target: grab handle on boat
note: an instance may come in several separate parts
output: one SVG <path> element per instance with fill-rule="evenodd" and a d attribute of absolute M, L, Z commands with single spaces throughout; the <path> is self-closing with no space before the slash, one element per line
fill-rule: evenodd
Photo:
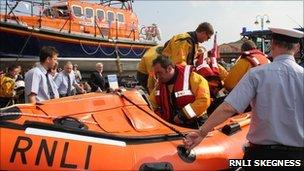
<path fill-rule="evenodd" d="M 241 130 L 241 126 L 242 127 L 249 124 L 250 123 L 250 119 L 248 119 L 238 122 L 230 124 L 225 125 L 222 129 L 222 132 L 227 135 L 231 135 L 235 133 L 240 130 Z"/>
<path fill-rule="evenodd" d="M 177 148 L 177 152 L 180 158 L 187 163 L 191 163 L 195 161 L 196 157 L 197 156 L 193 153 L 190 152 L 192 151 L 187 150 L 184 145 L 179 145 Z"/>

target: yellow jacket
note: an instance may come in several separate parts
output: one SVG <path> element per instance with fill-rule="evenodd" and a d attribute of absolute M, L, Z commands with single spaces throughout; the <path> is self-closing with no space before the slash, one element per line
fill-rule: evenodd
<path fill-rule="evenodd" d="M 195 101 L 194 102 L 190 104 L 190 106 L 193 110 L 197 116 L 202 116 L 207 109 L 210 105 L 210 95 L 208 83 L 202 76 L 194 72 L 191 72 L 189 80 L 190 80 L 190 86 L 191 90 L 195 97 Z M 157 109 L 158 107 L 156 100 L 156 92 L 154 89 L 150 94 L 149 98 L 154 108 Z M 172 93 L 173 88 L 173 84 L 168 86 L 170 92 Z M 185 110 L 182 111 L 185 112 Z"/>
<path fill-rule="evenodd" d="M 148 75 L 149 74 L 153 71 L 152 64 L 153 60 L 157 57 L 158 53 L 157 54 L 156 49 L 160 46 L 156 46 L 149 48 L 145 53 L 138 64 L 137 68 L 138 69 L 136 70 L 140 72 Z"/>
<path fill-rule="evenodd" d="M 234 66 L 230 69 L 229 73 L 224 81 L 224 86 L 226 90 L 231 91 L 237 84 L 245 74 L 251 67 L 251 66 L 250 62 L 246 59 L 245 58 L 242 58 L 238 59 Z"/>
<path fill-rule="evenodd" d="M 14 94 L 15 82 L 12 78 L 8 77 L 9 76 L 2 75 L 0 78 L 0 97 L 8 98 L 13 97 Z"/>
<path fill-rule="evenodd" d="M 195 54 L 198 48 L 198 44 L 196 42 L 194 45 L 191 42 L 192 37 L 191 36 L 189 33 L 182 33 L 184 34 L 179 34 L 172 37 L 169 41 L 167 45 L 165 46 L 163 51 L 162 54 L 169 57 L 175 64 L 186 65 L 187 63 L 187 58 L 195 59 L 194 58 Z M 192 63 L 188 63 L 189 65 L 193 65 Z M 193 45 L 194 47 L 194 53 L 193 50 Z"/>
<path fill-rule="evenodd" d="M 155 78 L 150 75 L 149 75 L 147 83 L 148 92 L 151 93 L 154 89 L 156 86 L 157 85 L 155 85 L 157 80 L 155 80 Z"/>
<path fill-rule="evenodd" d="M 228 75 L 229 74 L 225 68 L 219 64 L 218 63 L 219 72 L 219 76 L 222 82 L 223 81 L 224 81 Z"/>

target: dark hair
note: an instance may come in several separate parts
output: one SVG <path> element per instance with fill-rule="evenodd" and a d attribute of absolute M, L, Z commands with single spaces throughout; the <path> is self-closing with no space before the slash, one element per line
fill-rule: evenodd
<path fill-rule="evenodd" d="M 241 51 L 247 51 L 252 50 L 257 48 L 255 44 L 252 40 L 248 40 L 244 41 L 244 42 L 241 47 Z"/>
<path fill-rule="evenodd" d="M 52 56 L 57 55 L 59 54 L 57 50 L 56 51 L 55 47 L 49 46 L 43 46 L 40 51 L 40 62 L 42 63 L 46 61 L 47 57 L 54 57 Z"/>
<path fill-rule="evenodd" d="M 292 43 L 288 42 L 275 39 L 272 39 L 272 44 L 274 44 L 280 47 L 285 48 L 288 50 L 291 50 L 296 47 L 297 43 Z"/>
<path fill-rule="evenodd" d="M 166 68 L 171 65 L 173 67 L 175 66 L 173 62 L 167 57 L 163 55 L 159 55 L 158 57 L 157 55 L 157 58 L 153 60 L 153 66 L 157 65 L 155 64 L 160 64 L 162 68 L 168 69 Z"/>
<path fill-rule="evenodd" d="M 211 24 L 207 22 L 202 22 L 204 23 L 199 24 L 197 28 L 196 27 L 196 32 L 200 32 L 198 33 L 202 32 L 205 32 L 210 35 L 213 35 L 214 34 L 214 30 Z"/>
<path fill-rule="evenodd" d="M 8 68 L 8 72 L 12 71 L 17 68 L 18 68 L 18 65 L 14 64 L 10 65 Z"/>

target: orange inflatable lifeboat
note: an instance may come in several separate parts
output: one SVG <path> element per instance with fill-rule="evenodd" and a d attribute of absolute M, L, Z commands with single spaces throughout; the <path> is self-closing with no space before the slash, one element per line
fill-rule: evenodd
<path fill-rule="evenodd" d="M 182 145 L 182 135 L 193 130 L 176 126 L 164 121 L 150 110 L 142 94 L 135 90 L 127 90 L 123 94 L 111 93 L 91 93 L 47 101 L 34 105 L 30 104 L 16 105 L 1 109 L 0 118 L 0 157 L 0 170 L 142 170 L 222 170 L 229 169 L 228 159 L 241 159 L 243 155 L 242 148 L 246 141 L 245 137 L 247 133 L 249 120 L 247 114 L 245 118 L 232 118 L 233 122 L 245 122 L 239 131 L 229 135 L 223 133 L 221 128 L 226 124 L 230 125 L 229 121 L 216 128 L 195 148 L 188 154 Z"/>

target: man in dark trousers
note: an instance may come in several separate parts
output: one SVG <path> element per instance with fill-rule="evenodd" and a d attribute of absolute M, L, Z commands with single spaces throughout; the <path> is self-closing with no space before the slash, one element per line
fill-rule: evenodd
<path fill-rule="evenodd" d="M 91 91 L 94 92 L 98 91 L 99 92 L 106 90 L 106 84 L 105 79 L 102 73 L 103 71 L 103 64 L 101 63 L 96 63 L 96 67 L 95 68 L 96 70 L 92 73 L 91 73 L 90 77 L 89 84 L 91 87 L 92 88 Z"/>
<path fill-rule="evenodd" d="M 184 140 L 184 144 L 189 151 L 201 142 L 214 127 L 223 122 L 235 113 L 241 113 L 246 109 L 249 104 L 252 104 L 252 113 L 250 127 L 247 137 L 249 142 L 245 150 L 244 159 L 251 160 L 297 160 L 302 161 L 302 169 L 304 158 L 304 123 L 303 116 L 304 107 L 303 103 L 304 99 L 304 89 L 303 80 L 304 72 L 302 67 L 296 63 L 294 55 L 299 49 L 299 40 L 304 37 L 303 32 L 292 29 L 269 28 L 272 32 L 272 38 L 271 51 L 273 58 L 273 62 L 250 69 L 227 97 L 223 103 L 215 110 L 202 127 L 195 132 L 189 133 Z M 252 167 L 245 169 L 252 170 L 301 170 L 301 167 L 281 167 L 274 169 L 263 167 L 256 168 Z"/>

